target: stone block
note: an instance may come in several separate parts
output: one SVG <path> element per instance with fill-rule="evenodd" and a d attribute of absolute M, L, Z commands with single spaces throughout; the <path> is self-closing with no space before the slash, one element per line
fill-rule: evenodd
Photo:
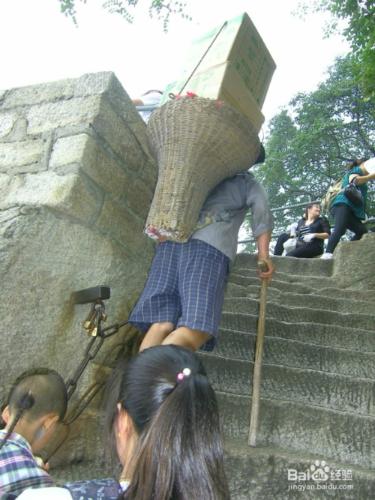
<path fill-rule="evenodd" d="M 111 287 L 111 298 L 106 303 L 107 325 L 125 320 L 142 290 L 154 252 L 153 242 L 141 233 L 156 179 L 155 163 L 147 151 L 145 126 L 126 93 L 113 74 L 85 75 L 77 80 L 70 80 L 6 91 L 1 96 L 0 112 L 4 118 L 0 130 L 0 192 L 0 277 L 4 299 L 0 303 L 2 325 L 1 346 L 6 354 L 0 367 L 0 400 L 4 397 L 14 379 L 25 369 L 37 366 L 54 367 L 66 379 L 73 374 L 82 358 L 89 340 L 80 325 L 89 312 L 90 305 L 73 305 L 71 292 L 101 284 Z M 102 447 L 99 439 L 98 402 L 96 401 L 73 430 L 57 465 L 71 476 L 80 463 L 82 476 L 104 464 L 96 459 Z M 102 376 L 103 367 L 112 366 L 117 355 L 133 348 L 139 341 L 139 332 L 128 326 L 106 341 L 96 359 L 98 366 L 85 372 L 74 396 L 80 397 L 90 384 Z M 46 171 L 31 173 L 24 170 L 24 165 L 37 165 Z M 10 162 L 9 157 L 12 161 L 12 169 L 3 170 Z"/>
<path fill-rule="evenodd" d="M 100 214 L 95 224 L 95 225 L 103 234 L 107 234 L 121 245 L 130 250 L 135 256 L 146 245 L 150 244 L 151 240 L 143 234 L 143 221 L 135 217 L 125 206 L 114 200 L 106 199 L 104 203 Z"/>
<path fill-rule="evenodd" d="M 101 72 L 97 73 L 93 73 L 85 74 L 80 77 L 74 81 L 74 97 L 83 97 L 91 95 L 100 95 L 106 92 L 110 88 L 112 80 L 116 78 L 113 72 Z M 121 86 L 122 92 L 121 91 L 122 98 L 128 97 L 126 93 Z"/>
<path fill-rule="evenodd" d="M 126 189 L 124 192 L 124 198 L 127 205 L 131 210 L 133 212 L 137 214 L 145 222 L 148 214 L 153 197 L 153 191 L 141 180 L 135 178 L 127 183 Z"/>
<path fill-rule="evenodd" d="M 79 164 L 82 159 L 88 138 L 87 134 L 79 134 L 76 135 L 60 138 L 56 140 L 52 147 L 49 165 L 50 168 L 55 170 L 59 169 L 60 173 L 64 172 L 64 168 L 58 169 L 70 164 Z"/>
<path fill-rule="evenodd" d="M 118 115 L 121 116 L 128 126 L 132 126 L 136 124 L 144 123 L 126 91 L 113 72 L 101 72 L 101 73 L 89 74 L 85 74 L 77 80 L 75 91 L 75 96 L 84 96 L 101 94 L 113 107 Z"/>
<path fill-rule="evenodd" d="M 5 196 L 0 201 L 0 210 L 17 205 L 36 206 L 42 206 L 47 207 L 74 219 L 89 224 L 93 221 L 97 214 L 102 202 L 100 195 L 96 192 L 83 177 L 75 174 L 70 174 L 63 176 L 47 172 L 43 172 L 38 174 L 27 174 L 21 178 L 12 178 L 8 183 L 8 191 Z"/>
<path fill-rule="evenodd" d="M 13 207 L 6 210 L 1 210 L 0 213 L 0 225 L 3 225 L 4 223 L 9 221 L 20 215 L 21 211 L 20 207 Z"/>
<path fill-rule="evenodd" d="M 127 124 L 122 117 L 117 114 L 111 104 L 105 98 L 101 102 L 100 111 L 94 119 L 93 126 L 99 137 L 105 140 L 105 141 L 113 151 L 115 155 L 119 156 L 127 169 L 138 170 L 144 166 L 144 161 L 147 156 L 145 152 L 141 149 L 138 139 Z"/>
<path fill-rule="evenodd" d="M 152 200 L 153 192 L 143 181 L 139 179 L 137 173 L 133 173 L 128 172 L 123 168 L 119 157 L 113 157 L 90 136 L 87 134 L 79 134 L 72 136 L 59 138 L 55 143 L 51 155 L 50 167 L 62 174 L 69 170 L 72 164 L 74 165 L 79 164 L 79 168 L 93 180 L 98 186 L 111 195 L 111 197 L 123 200 L 125 205 L 129 207 L 133 212 L 145 220 Z"/>
<path fill-rule="evenodd" d="M 83 75 L 77 80 L 74 93 L 74 97 L 79 97 L 102 94 L 105 100 L 110 103 L 117 115 L 121 118 L 137 137 L 139 144 L 144 151 L 148 153 L 149 149 L 146 129 L 146 125 L 141 118 L 130 98 L 126 91 L 116 77 L 114 73 L 108 72 L 101 72 L 103 73 L 87 74 Z"/>
<path fill-rule="evenodd" d="M 360 241 L 346 242 L 341 242 L 335 250 L 334 259 L 334 276 L 342 287 L 357 290 L 375 290 L 375 264 L 374 257 L 375 233 L 368 233 L 362 237 Z M 355 291 L 353 295 L 355 298 Z"/>
<path fill-rule="evenodd" d="M 6 91 L 3 101 L 0 105 L 0 109 L 27 107 L 48 102 L 54 102 L 60 100 L 72 99 L 74 92 L 74 88 L 76 83 L 76 79 L 66 79 L 53 82 L 48 82 L 43 84 L 39 84 L 16 88 Z"/>
<path fill-rule="evenodd" d="M 116 113 L 122 119 L 135 135 L 141 148 L 145 151 L 147 155 L 150 155 L 147 134 L 146 124 L 144 123 L 126 91 L 116 77 L 114 73 L 107 72 L 84 75 L 77 80 L 74 96 L 84 96 L 89 95 L 102 94 L 106 101 L 109 102 Z"/>
<path fill-rule="evenodd" d="M 80 325 L 89 311 L 89 305 L 74 305 L 71 301 L 71 292 L 101 284 L 111 286 L 111 297 L 107 303 L 108 324 L 125 319 L 131 307 L 142 288 L 153 253 L 151 247 L 144 246 L 137 259 L 131 260 L 120 246 L 107 236 L 62 217 L 57 217 L 45 207 L 37 211 L 25 215 L 13 213 L 13 218 L 6 223 L 12 225 L 11 235 L 7 238 L 0 236 L 0 272 L 4 299 L 0 303 L 0 312 L 2 319 L 2 350 L 7 353 L 0 367 L 1 383 L 0 393 L 8 389 L 13 379 L 22 371 L 31 366 L 45 365 L 56 368 L 66 379 L 75 370 L 84 353 L 88 340 Z M 110 342 L 102 347 L 101 356 L 112 350 L 115 346 Z M 121 337 L 114 337 L 112 341 L 121 343 Z"/>
<path fill-rule="evenodd" d="M 23 176 L 12 176 L 0 172 L 0 211 L 10 208 L 12 205 L 7 203 L 6 200 L 8 196 L 11 192 L 15 191 L 22 186 L 23 182 Z"/>
<path fill-rule="evenodd" d="M 43 140 L 37 139 L 35 140 L 31 140 L 13 143 L 0 143 L 0 172 L 12 174 L 12 175 L 21 173 L 32 172 L 37 172 L 42 169 L 41 161 L 44 147 L 44 143 Z"/>
<path fill-rule="evenodd" d="M 24 141 L 28 139 L 27 134 L 27 122 L 25 118 L 21 116 L 17 118 L 11 131 L 4 139 L 3 142 L 8 142 L 8 143 Z M 42 133 L 42 137 L 44 138 L 43 135 Z"/>
<path fill-rule="evenodd" d="M 89 96 L 85 98 L 78 98 L 54 102 L 49 102 L 36 105 L 29 108 L 25 113 L 26 118 L 28 122 L 28 134 L 34 135 L 55 129 L 59 127 L 63 127 L 80 123 L 89 123 L 93 121 L 100 109 L 101 96 Z"/>
<path fill-rule="evenodd" d="M 11 131 L 17 119 L 17 114 L 14 112 L 2 112 L 4 113 L 0 113 L 0 139 L 1 139 L 7 136 Z"/>

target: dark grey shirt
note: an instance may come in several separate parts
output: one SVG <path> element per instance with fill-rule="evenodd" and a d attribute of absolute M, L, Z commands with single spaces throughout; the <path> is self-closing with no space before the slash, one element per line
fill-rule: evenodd
<path fill-rule="evenodd" d="M 253 235 L 256 239 L 260 235 L 273 229 L 273 218 L 269 208 L 267 195 L 262 187 L 256 180 L 253 174 L 249 172 L 243 172 L 223 181 L 210 193 L 201 210 L 197 228 L 191 238 L 202 240 L 218 249 L 233 260 L 236 254 L 239 230 L 249 208 L 252 215 L 251 223 Z"/>

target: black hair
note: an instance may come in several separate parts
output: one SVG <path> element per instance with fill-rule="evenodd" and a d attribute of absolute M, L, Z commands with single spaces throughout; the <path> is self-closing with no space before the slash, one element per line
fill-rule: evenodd
<path fill-rule="evenodd" d="M 304 211 L 303 218 L 307 219 L 308 217 L 308 210 L 312 208 L 315 205 L 321 206 L 321 203 L 318 201 L 314 201 L 307 204 Z"/>
<path fill-rule="evenodd" d="M 0 449 L 2 448 L 13 431 L 18 422 L 24 413 L 31 408 L 35 404 L 35 400 L 33 396 L 30 391 L 23 394 L 18 401 L 14 405 L 14 416 L 10 425 L 9 426 L 7 431 L 0 444 Z"/>
<path fill-rule="evenodd" d="M 223 462 L 223 449 L 220 429 L 218 407 L 215 394 L 208 380 L 203 366 L 198 357 L 191 351 L 181 347 L 171 345 L 152 347 L 144 350 L 128 362 L 115 370 L 111 385 L 117 387 L 107 412 L 107 428 L 112 434 L 117 413 L 116 402 L 119 402 L 131 418 L 138 437 L 131 468 L 132 472 L 131 483 L 123 498 L 129 500 L 226 500 L 230 498 Z M 179 381 L 177 377 L 186 367 L 192 372 Z M 116 393 L 117 401 L 113 401 Z"/>
<path fill-rule="evenodd" d="M 266 158 L 266 154 L 265 149 L 262 143 L 260 145 L 260 150 L 257 158 L 254 164 L 264 163 L 264 162 Z"/>
<path fill-rule="evenodd" d="M 12 418 L 6 435 L 0 445 L 0 449 L 13 431 L 20 419 L 24 416 L 30 421 L 34 421 L 44 415 L 52 413 L 56 414 L 61 421 L 64 418 L 67 407 L 67 392 L 65 384 L 61 376 L 54 370 L 46 368 L 36 368 L 22 373 L 16 380 L 10 390 L 7 401 Z"/>
<path fill-rule="evenodd" d="M 346 170 L 350 170 L 355 167 L 360 165 L 368 159 L 369 158 L 358 158 L 356 159 L 350 160 L 346 165 Z"/>

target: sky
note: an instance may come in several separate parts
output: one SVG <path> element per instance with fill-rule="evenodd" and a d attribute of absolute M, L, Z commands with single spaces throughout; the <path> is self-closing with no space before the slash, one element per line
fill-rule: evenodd
<path fill-rule="evenodd" d="M 134 98 L 151 88 L 163 88 L 178 77 L 183 65 L 184 56 L 192 40 L 223 22 L 244 12 L 248 13 L 267 46 L 277 65 L 262 112 L 267 121 L 289 102 L 296 93 L 312 91 L 325 77 L 327 69 L 334 61 L 335 57 L 346 53 L 349 47 L 341 37 L 335 35 L 326 40 L 323 35 L 323 27 L 328 15 L 314 14 L 303 20 L 292 14 L 296 10 L 299 0 L 187 0 L 186 11 L 193 17 L 192 22 L 178 17 L 171 18 L 168 32 L 164 34 L 162 23 L 156 19 L 150 19 L 147 10 L 150 0 L 141 0 L 134 11 L 135 19 L 132 25 L 119 16 L 106 13 L 101 6 L 104 0 L 88 0 L 85 5 L 77 0 L 78 14 L 78 27 L 69 19 L 61 14 L 58 0 L 0 0 L 0 41 L 1 51 L 0 74 L 0 89 L 6 89 L 56 80 L 77 77 L 85 73 L 104 71 L 113 71 L 129 95 Z"/>

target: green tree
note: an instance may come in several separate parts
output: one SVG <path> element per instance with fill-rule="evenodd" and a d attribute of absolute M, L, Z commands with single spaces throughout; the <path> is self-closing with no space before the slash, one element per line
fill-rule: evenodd
<path fill-rule="evenodd" d="M 314 9 L 318 11 L 329 11 L 334 17 L 334 19 L 343 21 L 343 25 L 335 22 L 331 23 L 331 29 L 337 30 L 341 30 L 343 34 L 350 43 L 356 63 L 354 69 L 354 73 L 357 77 L 359 83 L 362 85 L 365 95 L 375 101 L 375 0 L 316 0 L 314 4 Z M 306 10 L 309 10 L 309 3 Z"/>
<path fill-rule="evenodd" d="M 184 18 L 189 19 L 191 18 L 185 13 L 186 2 L 178 0 L 169 0 L 165 1 L 159 0 L 150 0 L 148 8 L 150 17 L 155 17 L 163 22 L 164 30 L 167 30 L 171 14 L 172 15 L 179 15 Z M 117 14 L 121 16 L 127 21 L 131 23 L 134 18 L 131 9 L 134 9 L 138 4 L 138 0 L 103 0 L 102 5 L 103 9 L 111 13 Z M 78 1 L 82 3 L 86 4 L 88 0 L 58 0 L 60 4 L 60 8 L 63 14 L 72 19 L 75 24 L 77 24 L 76 13 L 76 6 Z"/>
<path fill-rule="evenodd" d="M 266 162 L 255 169 L 255 174 L 268 192 L 270 202 L 272 209 L 322 199 L 331 184 L 343 175 L 346 163 L 354 158 L 375 156 L 375 109 L 369 100 L 365 98 L 353 74 L 353 55 L 338 60 L 330 70 L 327 80 L 320 84 L 316 91 L 309 93 L 300 93 L 291 102 L 288 110 L 284 110 L 271 120 L 265 145 L 267 154 Z M 275 211 L 275 234 L 282 232 L 287 225 L 301 217 L 303 208 L 297 207 L 289 210 Z M 368 207 L 369 215 L 375 215 L 375 207 L 372 201 Z"/>

